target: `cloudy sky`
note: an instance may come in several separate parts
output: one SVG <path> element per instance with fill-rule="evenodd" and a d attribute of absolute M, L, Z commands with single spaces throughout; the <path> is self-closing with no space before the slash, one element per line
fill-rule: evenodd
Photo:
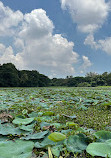
<path fill-rule="evenodd" d="M 109 72 L 111 71 L 111 0 L 22 0 L 1 0 L 0 3 L 0 64 L 11 62 L 15 64 L 18 69 L 38 70 L 39 72 L 49 76 L 50 77 L 66 77 L 67 75 L 71 75 L 75 76 L 80 75 L 82 76 L 91 71 L 92 72 L 102 73 L 106 71 Z"/>

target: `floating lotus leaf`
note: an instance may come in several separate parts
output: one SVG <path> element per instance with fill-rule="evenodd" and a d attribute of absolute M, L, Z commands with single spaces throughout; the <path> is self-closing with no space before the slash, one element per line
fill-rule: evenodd
<path fill-rule="evenodd" d="M 63 140 L 67 138 L 66 137 L 64 134 L 58 132 L 55 132 L 51 133 L 48 137 L 49 139 L 55 142 L 58 142 Z"/>
<path fill-rule="evenodd" d="M 72 129 L 67 129 L 69 130 L 62 130 L 61 133 L 66 135 L 68 133 L 72 131 Z"/>
<path fill-rule="evenodd" d="M 42 142 L 36 142 L 35 145 L 36 148 L 45 148 L 49 146 L 51 146 L 62 145 L 63 143 L 63 141 L 55 142 L 51 140 L 47 137 L 46 136 Z"/>
<path fill-rule="evenodd" d="M 16 117 L 13 121 L 13 124 L 22 125 L 26 125 L 31 123 L 34 119 L 35 118 L 28 118 L 24 119 Z"/>
<path fill-rule="evenodd" d="M 23 137 L 22 138 L 22 139 L 27 140 L 41 139 L 45 137 L 46 134 L 48 134 L 48 131 L 46 131 L 37 133 L 31 134 L 27 135 L 29 136 Z"/>
<path fill-rule="evenodd" d="M 85 150 L 88 144 L 89 139 L 83 134 L 78 134 L 80 135 L 73 135 L 69 136 L 68 140 L 65 141 L 65 144 L 68 151 L 71 152 L 80 153 L 84 150 Z"/>
<path fill-rule="evenodd" d="M 52 123 L 50 124 L 57 128 L 61 127 L 63 125 L 59 123 Z"/>
<path fill-rule="evenodd" d="M 4 141 L 6 142 L 2 141 L 0 143 L 0 157 L 3 158 L 31 158 L 32 154 L 32 150 L 34 146 L 34 143 L 30 141 L 17 140 L 15 141 Z"/>
<path fill-rule="evenodd" d="M 32 125 L 26 125 L 28 126 L 23 125 L 19 127 L 20 129 L 25 131 L 32 132 L 33 132 L 33 130 L 34 124 L 30 124 Z"/>
<path fill-rule="evenodd" d="M 53 141 L 49 139 L 48 138 L 47 136 L 45 139 L 44 137 L 44 140 L 40 143 L 41 142 L 36 142 L 35 145 L 36 148 L 43 148 L 50 145 L 51 146 L 55 145 L 56 143 Z"/>
<path fill-rule="evenodd" d="M 41 117 L 36 117 L 35 119 L 40 122 L 44 122 L 48 120 L 52 120 L 53 119 L 49 116 L 43 116 Z"/>
<path fill-rule="evenodd" d="M 107 142 L 100 143 L 102 142 L 97 142 L 89 144 L 86 150 L 90 155 L 95 156 L 107 157 L 108 156 L 110 158 L 111 158 L 111 141 L 109 142 L 105 141 Z"/>
<path fill-rule="evenodd" d="M 50 124 L 46 122 L 41 122 L 40 124 L 40 128 L 43 129 L 43 127 L 51 126 L 50 125 Z"/>
<path fill-rule="evenodd" d="M 38 116 L 39 115 L 35 112 L 33 112 L 27 115 L 31 118 L 33 118 L 34 116 L 34 118 Z"/>
<path fill-rule="evenodd" d="M 3 135 L 7 135 L 11 134 L 12 135 L 16 135 L 25 134 L 25 135 L 29 134 L 29 132 L 25 132 L 25 131 L 19 129 L 19 127 L 16 127 L 16 128 L 11 124 L 2 124 L 4 125 L 0 124 L 0 134 Z"/>
<path fill-rule="evenodd" d="M 74 127 L 77 128 L 78 126 L 79 125 L 73 122 L 68 122 L 67 121 L 66 126 L 70 127 Z"/>
<path fill-rule="evenodd" d="M 109 139 L 111 139 L 111 132 L 110 131 L 106 131 L 102 130 L 103 131 L 99 131 L 95 133 L 94 134 L 98 140 L 102 141 L 103 142 Z"/>
<path fill-rule="evenodd" d="M 54 112 L 50 111 L 46 111 L 41 115 L 46 116 L 53 116 L 54 114 Z"/>
<path fill-rule="evenodd" d="M 51 149 L 52 152 L 54 156 L 55 156 L 59 157 L 61 150 L 62 152 L 63 146 L 64 145 L 55 145 L 57 146 L 53 146 Z"/>

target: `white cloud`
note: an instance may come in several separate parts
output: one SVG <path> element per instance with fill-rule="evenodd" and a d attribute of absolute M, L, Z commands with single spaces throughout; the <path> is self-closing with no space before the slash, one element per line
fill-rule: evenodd
<path fill-rule="evenodd" d="M 23 50 L 24 48 L 24 41 L 23 40 L 19 38 L 15 38 L 14 41 L 14 46 L 18 49 Z"/>
<path fill-rule="evenodd" d="M 105 0 L 61 0 L 61 5 L 62 9 L 67 10 L 65 9 L 69 10 L 69 11 L 74 22 L 77 23 L 78 29 L 83 32 L 88 33 L 92 33 L 96 30 L 101 27 L 108 15 L 109 9 L 109 3 L 106 3 Z"/>
<path fill-rule="evenodd" d="M 92 66 L 92 64 L 90 60 L 89 60 L 87 56 L 82 56 L 83 62 L 82 66 L 79 68 L 81 69 L 80 73 L 84 73 L 88 68 Z"/>
<path fill-rule="evenodd" d="M 11 35 L 11 39 L 13 42 L 11 46 L 10 44 L 7 48 L 4 43 L 0 43 L 0 64 L 4 63 L 11 62 L 15 64 L 17 68 L 22 69 L 35 69 L 42 73 L 46 74 L 46 75 L 59 77 L 61 76 L 72 75 L 76 72 L 75 71 L 74 65 L 78 62 L 79 55 L 75 52 L 73 51 L 74 45 L 74 43 L 69 41 L 60 34 L 53 34 L 53 31 L 54 27 L 53 23 L 48 17 L 43 9 L 38 9 L 34 10 L 30 13 L 28 13 L 24 15 L 19 11 L 15 12 L 13 12 L 10 8 L 6 7 L 0 2 L 0 8 L 1 6 L 3 11 L 1 13 L 2 18 L 0 18 L 1 25 L 0 27 L 0 35 L 2 38 L 3 34 L 6 39 L 8 35 L 7 32 L 8 30 Z M 2 28 L 4 28 L 4 32 L 6 30 L 5 35 L 1 29 Z M 2 22 L 4 21 L 8 24 L 6 28 L 5 24 L 5 23 Z M 16 49 L 16 55 L 14 52 Z M 12 36 L 13 34 L 12 33 L 16 33 Z"/>
<path fill-rule="evenodd" d="M 98 43 L 99 47 L 108 54 L 111 55 L 111 37 L 109 37 L 104 40 L 99 40 Z"/>
<path fill-rule="evenodd" d="M 10 36 L 14 35 L 15 31 L 13 28 L 13 27 L 17 27 L 19 23 L 23 20 L 23 14 L 19 11 L 15 11 L 15 12 L 8 7 L 7 6 L 6 8 L 0 0 L 0 36 Z"/>
<path fill-rule="evenodd" d="M 110 55 L 111 55 L 111 37 L 107 37 L 106 39 L 102 40 L 95 41 L 94 36 L 90 34 L 90 36 L 89 34 L 85 40 L 84 44 L 86 45 L 90 45 L 92 47 L 90 48 L 99 49 L 105 52 Z"/>
<path fill-rule="evenodd" d="M 90 45 L 92 49 L 93 48 L 98 49 L 100 46 L 95 42 L 94 37 L 92 34 L 89 34 L 86 38 L 84 42 L 85 45 Z"/>
<path fill-rule="evenodd" d="M 22 29 L 19 34 L 19 35 L 21 38 L 25 38 L 26 40 L 26 38 L 30 40 L 31 39 L 35 39 L 42 38 L 47 35 L 52 33 L 54 26 L 52 22 L 48 17 L 46 14 L 46 12 L 42 9 L 37 9 L 35 10 L 34 10 L 30 13 L 24 15 L 24 20 L 22 24 Z"/>
<path fill-rule="evenodd" d="M 20 55 L 18 54 L 14 55 L 13 48 L 11 46 L 7 47 L 4 46 L 6 45 L 0 44 L 0 52 L 1 52 L 3 53 L 0 53 L 0 64 L 6 63 L 10 63 L 11 62 L 17 66 L 18 68 L 22 69 L 24 64 L 22 59 Z M 2 47 L 2 51 L 1 50 Z"/>

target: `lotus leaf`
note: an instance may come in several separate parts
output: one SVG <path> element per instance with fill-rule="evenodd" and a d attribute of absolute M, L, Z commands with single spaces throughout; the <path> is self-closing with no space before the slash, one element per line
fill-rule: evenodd
<path fill-rule="evenodd" d="M 28 135 L 29 133 L 30 132 L 26 132 L 19 129 L 19 127 L 15 128 L 12 124 L 3 124 L 5 125 L 0 125 L 0 134 L 5 135 L 10 135 L 8 134 L 14 135 L 18 135 L 23 134 Z"/>
<path fill-rule="evenodd" d="M 68 140 L 65 140 L 65 144 L 68 151 L 71 152 L 80 153 L 84 150 L 85 150 L 88 144 L 89 139 L 83 134 L 78 134 L 80 135 L 73 135 L 69 136 Z"/>
<path fill-rule="evenodd" d="M 111 158 L 111 140 L 108 144 L 108 142 L 102 142 L 104 143 L 97 142 L 89 144 L 86 150 L 90 155 L 95 156 L 107 157 L 108 156 L 110 158 Z"/>
<path fill-rule="evenodd" d="M 35 118 L 28 118 L 24 119 L 16 117 L 13 121 L 13 124 L 22 125 L 26 125 L 31 123 L 34 119 Z"/>
<path fill-rule="evenodd" d="M 53 119 L 49 116 L 43 116 L 41 117 L 37 117 L 34 119 L 40 122 L 44 122 L 48 120 L 52 120 Z"/>
<path fill-rule="evenodd" d="M 26 125 L 28 126 L 23 125 L 19 127 L 20 129 L 26 131 L 33 132 L 33 130 L 34 124 L 30 124 L 32 125 Z"/>
<path fill-rule="evenodd" d="M 36 117 L 39 115 L 35 112 L 33 112 L 27 115 L 31 118 Z"/>
<path fill-rule="evenodd" d="M 56 143 L 49 139 L 48 138 L 47 136 L 40 144 L 40 142 L 36 142 L 35 145 L 36 148 L 43 148 L 50 145 L 51 146 L 55 145 Z"/>
<path fill-rule="evenodd" d="M 53 116 L 54 114 L 54 112 L 50 111 L 46 111 L 41 115 L 46 116 Z"/>
<path fill-rule="evenodd" d="M 109 139 L 111 139 L 111 132 L 110 131 L 106 131 L 102 130 L 103 131 L 98 131 L 95 133 L 94 134 L 98 140 L 99 140 L 103 142 Z"/>
<path fill-rule="evenodd" d="M 40 128 L 43 129 L 43 127 L 51 126 L 50 125 L 50 124 L 46 122 L 41 122 L 40 124 Z"/>
<path fill-rule="evenodd" d="M 52 123 L 50 124 L 57 128 L 61 127 L 63 125 L 59 123 Z"/>
<path fill-rule="evenodd" d="M 73 127 L 77 128 L 78 126 L 79 125 L 73 122 L 68 122 L 67 121 L 66 126 L 70 127 L 74 126 Z"/>
<path fill-rule="evenodd" d="M 49 139 L 55 142 L 58 142 L 63 140 L 67 138 L 66 137 L 64 134 L 58 132 L 55 132 L 51 133 L 48 137 Z"/>
<path fill-rule="evenodd" d="M 42 132 L 31 134 L 30 134 L 26 137 L 22 137 L 22 139 L 27 140 L 41 139 L 45 137 L 46 134 L 48 134 L 48 131 L 44 131 Z"/>
<path fill-rule="evenodd" d="M 32 154 L 32 150 L 34 146 L 34 143 L 30 141 L 17 140 L 15 141 L 9 141 L 5 142 L 7 141 L 3 142 L 5 141 L 0 142 L 0 157 L 3 158 L 31 158 Z"/>
<path fill-rule="evenodd" d="M 66 135 L 68 133 L 72 131 L 72 129 L 67 129 L 69 130 L 62 130 L 61 133 Z"/>
<path fill-rule="evenodd" d="M 53 147 L 52 146 L 51 150 L 54 156 L 55 156 L 59 157 L 60 153 L 62 150 L 63 149 L 63 145 L 57 145 Z"/>

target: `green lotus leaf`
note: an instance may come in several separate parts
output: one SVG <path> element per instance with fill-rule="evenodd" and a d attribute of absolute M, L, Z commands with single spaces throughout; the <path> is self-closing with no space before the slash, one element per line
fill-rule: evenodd
<path fill-rule="evenodd" d="M 42 132 L 31 134 L 27 135 L 29 136 L 23 137 L 22 138 L 22 139 L 27 140 L 31 140 L 40 139 L 44 138 L 47 133 L 48 135 L 48 131 L 44 131 Z"/>
<path fill-rule="evenodd" d="M 51 146 L 55 145 L 57 144 L 53 141 L 49 139 L 48 138 L 47 136 L 45 139 L 44 137 L 44 140 L 40 143 L 41 142 L 36 142 L 35 145 L 36 148 L 43 148 L 50 145 Z"/>
<path fill-rule="evenodd" d="M 19 127 L 16 127 L 16 128 L 11 124 L 2 124 L 4 125 L 0 124 L 0 134 L 3 135 L 10 135 L 8 134 L 14 135 L 18 135 L 23 134 L 28 135 L 29 133 L 30 132 L 26 132 L 19 129 Z"/>
<path fill-rule="evenodd" d="M 33 132 L 33 130 L 34 124 L 30 124 L 32 125 L 26 125 L 28 126 L 23 125 L 19 127 L 20 129 L 26 131 Z"/>
<path fill-rule="evenodd" d="M 34 119 L 35 118 L 28 118 L 24 119 L 16 117 L 13 121 L 13 124 L 21 125 L 19 124 L 23 125 L 26 125 L 31 123 Z"/>
<path fill-rule="evenodd" d="M 68 140 L 65 140 L 65 144 L 68 151 L 71 152 L 80 153 L 84 150 L 85 150 L 88 144 L 89 138 L 87 137 L 83 134 L 79 134 L 77 135 L 73 135 L 69 136 Z"/>
<path fill-rule="evenodd" d="M 62 124 L 58 123 L 51 123 L 51 125 L 52 125 L 56 128 L 58 128 L 62 126 Z"/>
<path fill-rule="evenodd" d="M 31 158 L 32 154 L 32 150 L 34 146 L 34 143 L 30 141 L 17 140 L 15 141 L 4 141 L 6 142 L 2 141 L 0 143 L 0 157 L 3 158 L 13 158 L 11 157 L 16 158 Z"/>
<path fill-rule="evenodd" d="M 68 122 L 67 121 L 66 126 L 70 127 L 74 127 L 77 128 L 78 126 L 79 125 L 73 122 Z"/>
<path fill-rule="evenodd" d="M 41 117 L 37 117 L 34 119 L 40 122 L 44 122 L 48 120 L 52 120 L 53 119 L 49 116 L 43 116 Z"/>
<path fill-rule="evenodd" d="M 101 142 L 97 142 L 89 144 L 86 150 L 87 152 L 88 153 L 93 156 L 98 156 L 105 157 L 109 156 L 107 157 L 111 158 L 111 141 L 110 143 L 106 142 L 100 143 Z"/>
<path fill-rule="evenodd" d="M 103 131 L 98 131 L 95 133 L 94 134 L 98 140 L 99 140 L 103 142 L 109 139 L 111 139 L 111 132 L 110 131 L 106 131 L 102 130 Z"/>
<path fill-rule="evenodd" d="M 63 143 L 63 141 L 55 142 L 51 140 L 47 137 L 46 136 L 42 142 L 36 142 L 35 145 L 36 148 L 45 148 L 49 146 L 51 146 L 62 145 Z"/>
<path fill-rule="evenodd" d="M 33 118 L 34 116 L 34 118 L 38 116 L 39 115 L 35 112 L 33 112 L 27 115 L 31 118 Z"/>
<path fill-rule="evenodd" d="M 61 133 L 66 135 L 68 133 L 72 131 L 72 129 L 68 129 L 66 130 L 62 130 Z"/>
<path fill-rule="evenodd" d="M 50 111 L 46 111 L 41 115 L 46 116 L 53 116 L 54 114 L 54 112 Z"/>
<path fill-rule="evenodd" d="M 64 134 L 58 132 L 55 132 L 51 133 L 48 137 L 49 139 L 55 142 L 58 142 L 63 140 L 67 138 L 66 137 Z"/>
<path fill-rule="evenodd" d="M 55 156 L 59 157 L 61 150 L 62 152 L 63 146 L 64 145 L 55 145 L 57 146 L 53 146 L 51 149 L 52 152 L 54 156 Z"/>
<path fill-rule="evenodd" d="M 40 128 L 43 129 L 43 127 L 51 126 L 50 125 L 50 124 L 46 122 L 41 122 L 40 124 Z"/>

